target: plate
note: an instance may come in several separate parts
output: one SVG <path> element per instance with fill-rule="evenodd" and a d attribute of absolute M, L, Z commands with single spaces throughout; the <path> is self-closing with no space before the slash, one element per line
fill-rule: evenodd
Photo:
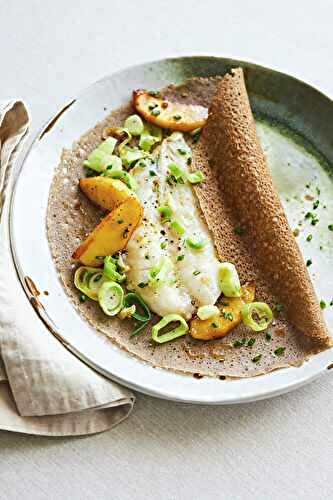
<path fill-rule="evenodd" d="M 266 375 L 247 379 L 223 380 L 206 377 L 199 379 L 186 375 L 155 368 L 129 355 L 93 329 L 78 314 L 62 288 L 53 263 L 47 239 L 45 226 L 49 187 L 63 148 L 70 148 L 73 142 L 105 116 L 110 111 L 128 100 L 132 90 L 136 88 L 160 88 L 171 82 L 179 83 L 188 77 L 222 75 L 231 68 L 239 66 L 244 67 L 252 108 L 257 115 L 269 117 L 269 122 L 282 124 L 279 129 L 259 125 L 259 130 L 267 155 L 273 158 L 271 166 L 291 224 L 297 216 L 296 201 L 288 205 L 286 191 L 290 199 L 295 197 L 295 190 L 304 184 L 306 176 L 322 177 L 328 196 L 333 198 L 333 187 L 327 165 L 333 164 L 333 150 L 331 133 L 327 124 L 333 122 L 333 105 L 330 99 L 312 87 L 288 75 L 247 62 L 218 57 L 199 56 L 163 60 L 132 67 L 106 77 L 90 86 L 77 97 L 66 104 L 40 131 L 33 140 L 27 153 L 19 159 L 14 189 L 11 198 L 9 225 L 12 253 L 17 271 L 28 298 L 34 293 L 32 281 L 41 293 L 34 309 L 51 334 L 55 335 L 65 346 L 86 363 L 107 377 L 138 391 L 154 396 L 187 403 L 218 404 L 242 403 L 274 396 L 298 387 L 323 374 L 333 361 L 332 349 L 312 357 L 301 366 L 279 370 Z M 325 252 L 315 250 L 318 258 L 313 277 L 318 296 L 326 296 L 333 288 L 330 276 L 333 262 L 333 253 L 328 244 Z M 274 156 L 287 150 L 282 141 L 288 139 L 294 164 L 289 166 L 286 155 L 283 161 L 274 161 Z M 324 310 L 329 326 L 333 321 L 333 307 Z M 299 243 L 306 256 L 307 249 L 304 237 Z M 314 146 L 319 153 L 318 159 L 312 155 Z M 286 126 L 293 131 L 286 139 Z M 331 213 L 328 206 L 327 218 Z M 304 142 L 300 145 L 300 136 Z"/>

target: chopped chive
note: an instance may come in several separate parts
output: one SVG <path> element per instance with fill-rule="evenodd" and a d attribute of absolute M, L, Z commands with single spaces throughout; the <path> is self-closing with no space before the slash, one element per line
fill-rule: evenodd
<path fill-rule="evenodd" d="M 186 161 L 187 165 L 191 165 L 192 161 L 192 159 L 190 156 L 189 159 L 188 157 Z"/>
<path fill-rule="evenodd" d="M 177 121 L 181 120 L 182 116 L 178 114 L 177 114 L 173 116 L 173 118 L 176 122 Z"/>
<path fill-rule="evenodd" d="M 149 175 L 152 176 L 157 176 L 156 172 L 152 170 L 149 170 Z"/>
<path fill-rule="evenodd" d="M 182 255 L 178 255 L 176 260 L 179 261 L 180 261 L 184 260 L 185 256 L 184 254 L 180 254 Z"/>
<path fill-rule="evenodd" d="M 245 231 L 241 228 L 242 227 L 238 225 L 238 227 L 237 225 L 234 229 L 234 233 L 237 235 L 241 236 L 244 232 Z"/>
<path fill-rule="evenodd" d="M 149 322 L 150 321 L 146 321 L 142 323 L 130 333 L 130 337 L 132 337 L 136 335 L 146 327 Z"/>
<path fill-rule="evenodd" d="M 160 245 L 161 249 L 165 249 L 167 245 L 166 242 L 162 242 Z"/>
<path fill-rule="evenodd" d="M 305 219 L 309 219 L 313 217 L 313 214 L 311 212 L 307 212 L 305 215 Z"/>
<path fill-rule="evenodd" d="M 320 303 L 320 307 L 322 310 L 326 308 L 326 302 L 323 300 L 321 300 Z"/>
<path fill-rule="evenodd" d="M 226 312 L 224 310 L 222 314 L 224 318 L 230 320 L 228 321 L 233 321 L 233 314 L 230 312 Z"/>
<path fill-rule="evenodd" d="M 333 299 L 332 299 L 329 304 L 331 306 L 333 306 Z"/>
<path fill-rule="evenodd" d="M 329 224 L 328 227 L 329 230 L 332 231 L 333 231 L 333 224 Z"/>
<path fill-rule="evenodd" d="M 118 220 L 117 223 L 119 224 L 121 224 L 125 221 L 123 220 Z"/>
<path fill-rule="evenodd" d="M 79 299 L 81 303 L 85 302 L 87 298 L 88 297 L 84 294 L 80 294 Z"/>
<path fill-rule="evenodd" d="M 312 265 L 312 260 L 310 259 L 309 258 L 306 262 L 306 266 L 308 267 Z"/>
<path fill-rule="evenodd" d="M 261 359 L 262 358 L 262 354 L 260 354 L 256 355 L 256 356 L 252 358 L 252 362 L 254 363 L 258 363 Z"/>
<path fill-rule="evenodd" d="M 241 341 L 237 340 L 233 343 L 233 347 L 238 348 L 244 345 L 243 344 Z"/>
<path fill-rule="evenodd" d="M 273 338 L 272 337 L 271 333 L 267 332 L 265 336 L 266 340 L 269 341 Z"/>
<path fill-rule="evenodd" d="M 178 147 L 177 152 L 182 155 L 186 155 L 187 153 L 187 151 L 185 149 L 179 148 Z"/>
<path fill-rule="evenodd" d="M 196 276 L 200 274 L 201 272 L 198 270 L 197 270 L 193 272 L 193 275 Z"/>
<path fill-rule="evenodd" d="M 309 234 L 306 239 L 306 241 L 310 242 L 312 240 L 313 236 L 312 234 Z"/>
<path fill-rule="evenodd" d="M 279 347 L 274 350 L 274 354 L 277 356 L 279 356 L 283 355 L 286 349 L 286 347 L 283 347 L 281 346 Z"/>
<path fill-rule="evenodd" d="M 151 115 L 156 117 L 156 116 L 160 115 L 161 111 L 159 109 L 155 108 L 151 111 Z"/>
<path fill-rule="evenodd" d="M 143 288 L 149 285 L 147 284 L 149 283 L 144 282 L 140 282 L 138 285 L 139 288 Z"/>
<path fill-rule="evenodd" d="M 127 238 L 129 231 L 129 230 L 127 227 L 123 232 L 123 238 Z"/>
<path fill-rule="evenodd" d="M 319 204 L 320 203 L 318 199 L 313 203 L 313 209 L 316 210 L 318 208 Z"/>
<path fill-rule="evenodd" d="M 253 336 L 252 339 L 251 337 L 247 343 L 247 346 L 253 346 L 256 340 Z"/>
<path fill-rule="evenodd" d="M 211 326 L 214 328 L 218 328 L 218 324 L 216 322 L 212 322 L 214 323 L 211 323 Z"/>
<path fill-rule="evenodd" d="M 319 196 L 321 192 L 319 187 L 316 187 L 316 191 L 318 196 Z"/>

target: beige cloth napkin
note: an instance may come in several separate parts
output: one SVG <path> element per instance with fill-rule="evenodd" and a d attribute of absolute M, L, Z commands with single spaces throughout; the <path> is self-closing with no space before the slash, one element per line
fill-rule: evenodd
<path fill-rule="evenodd" d="M 0 103 L 0 212 L 1 216 L 0 235 L 0 347 L 1 351 L 0 366 L 0 429 L 26 433 L 58 436 L 90 434 L 107 430 L 114 426 L 128 416 L 134 404 L 134 397 L 131 392 L 98 374 L 83 363 L 66 349 L 45 327 L 32 308 L 18 280 L 10 252 L 8 232 L 8 193 L 13 187 L 14 158 L 29 127 L 29 117 L 24 105 L 21 101 Z"/>

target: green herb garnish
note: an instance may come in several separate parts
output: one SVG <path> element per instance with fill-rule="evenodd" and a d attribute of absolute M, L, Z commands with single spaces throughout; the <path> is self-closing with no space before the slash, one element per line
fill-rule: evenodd
<path fill-rule="evenodd" d="M 148 284 L 147 282 L 140 282 L 138 285 L 139 288 L 143 288 L 149 285 Z"/>
<path fill-rule="evenodd" d="M 320 307 L 322 310 L 326 308 L 326 302 L 323 300 L 321 300 L 320 303 Z"/>
<path fill-rule="evenodd" d="M 247 346 L 253 346 L 256 340 L 256 339 L 252 337 L 252 339 L 251 337 L 247 343 Z"/>
<path fill-rule="evenodd" d="M 197 270 L 193 272 L 193 275 L 196 276 L 200 274 L 201 272 Z"/>
<path fill-rule="evenodd" d="M 177 152 L 182 155 L 186 155 L 187 153 L 187 151 L 185 149 L 179 148 L 178 147 Z"/>
<path fill-rule="evenodd" d="M 257 354 L 256 356 L 252 358 L 252 362 L 254 363 L 258 363 L 261 359 L 262 358 L 262 354 Z"/>
<path fill-rule="evenodd" d="M 310 259 L 309 258 L 306 262 L 306 266 L 308 267 L 312 265 L 312 260 Z"/>
<path fill-rule="evenodd" d="M 286 349 L 286 347 L 281 347 L 281 346 L 279 347 L 274 350 L 274 354 L 277 356 L 279 356 L 283 355 Z"/>
<path fill-rule="evenodd" d="M 313 237 L 312 234 L 309 234 L 306 239 L 306 241 L 310 242 L 311 241 Z"/>
<path fill-rule="evenodd" d="M 147 321 L 142 323 L 130 333 L 130 337 L 136 336 L 141 331 L 146 327 L 149 322 L 150 321 Z"/>
<path fill-rule="evenodd" d="M 171 221 L 172 211 L 172 210 L 168 205 L 164 205 L 162 206 L 161 206 L 157 209 L 158 211 L 161 215 L 162 223 L 169 222 Z"/>
<path fill-rule="evenodd" d="M 240 227 L 239 225 L 234 228 L 234 233 L 239 236 L 241 236 L 244 232 L 244 231 L 241 226 Z"/>
<path fill-rule="evenodd" d="M 244 345 L 243 344 L 241 341 L 237 340 L 233 343 L 233 347 L 238 348 Z"/>
<path fill-rule="evenodd" d="M 224 318 L 230 321 L 233 321 L 233 314 L 230 312 L 226 312 L 224 310 L 222 314 Z"/>
<path fill-rule="evenodd" d="M 265 336 L 266 340 L 269 341 L 273 338 L 272 337 L 271 333 L 267 332 Z"/>
<path fill-rule="evenodd" d="M 218 328 L 218 324 L 214 322 L 210 324 L 212 325 L 211 326 L 214 328 Z"/>
<path fill-rule="evenodd" d="M 176 260 L 179 261 L 180 261 L 184 260 L 185 256 L 184 254 L 180 254 L 182 255 L 178 255 Z"/>

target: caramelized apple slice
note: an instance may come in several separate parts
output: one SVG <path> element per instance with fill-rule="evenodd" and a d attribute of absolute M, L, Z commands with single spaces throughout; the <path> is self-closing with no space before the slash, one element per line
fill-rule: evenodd
<path fill-rule="evenodd" d="M 121 180 L 100 176 L 80 179 L 79 184 L 81 189 L 88 198 L 94 203 L 104 209 L 111 211 L 122 203 L 128 198 L 135 195 Z"/>
<path fill-rule="evenodd" d="M 137 90 L 133 92 L 133 104 L 138 113 L 147 121 L 159 127 L 186 132 L 202 127 L 206 122 L 208 115 L 208 109 L 199 105 L 189 105 L 168 101 L 150 94 L 144 90 Z"/>
<path fill-rule="evenodd" d="M 223 303 L 219 305 L 220 313 L 206 320 L 201 320 L 198 318 L 194 318 L 191 322 L 190 332 L 193 338 L 203 340 L 208 340 L 220 338 L 226 335 L 241 322 L 241 310 L 244 304 L 247 303 L 253 302 L 255 297 L 255 286 L 252 282 L 242 287 L 242 295 L 238 298 L 224 298 Z"/>
<path fill-rule="evenodd" d="M 143 211 L 142 207 L 137 197 L 134 195 L 127 199 L 106 216 L 74 252 L 72 256 L 75 260 L 79 260 L 83 265 L 88 266 L 97 267 L 101 265 L 104 256 L 111 255 L 124 249 L 133 232 L 140 222 L 142 217 Z"/>

